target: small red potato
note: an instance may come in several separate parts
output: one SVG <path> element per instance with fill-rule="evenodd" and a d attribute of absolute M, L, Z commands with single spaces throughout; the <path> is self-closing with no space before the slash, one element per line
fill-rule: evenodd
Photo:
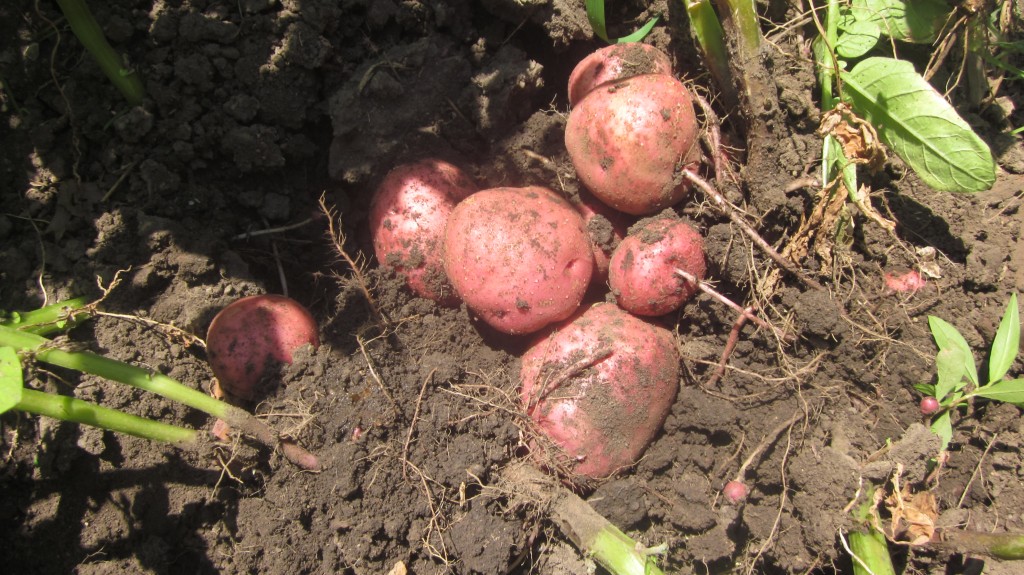
<path fill-rule="evenodd" d="M 566 147 L 581 182 L 603 202 L 620 211 L 635 215 L 650 215 L 682 201 L 691 189 L 682 176 L 683 170 L 694 169 L 700 158 L 698 141 L 699 131 L 690 93 L 682 83 L 665 74 L 648 74 L 608 83 L 596 88 L 571 111 L 566 127 L 565 140 Z"/>
<path fill-rule="evenodd" d="M 319 346 L 318 325 L 306 308 L 296 301 L 281 295 L 266 294 L 241 298 L 228 305 L 215 316 L 208 330 L 206 341 L 209 363 L 223 390 L 234 397 L 250 401 L 261 395 L 257 387 L 269 368 L 281 363 L 291 363 L 293 351 L 304 345 Z"/>
<path fill-rule="evenodd" d="M 407 284 L 416 295 L 447 305 L 454 305 L 458 301 L 443 270 L 441 251 L 447 219 L 457 203 L 477 190 L 470 178 L 454 165 L 437 159 L 426 159 L 397 167 L 385 177 L 376 190 L 370 208 L 369 223 L 376 256 L 381 265 L 391 268 L 406 279 Z"/>
<path fill-rule="evenodd" d="M 683 221 L 671 216 L 658 216 L 638 223 L 612 254 L 609 270 L 609 285 L 619 306 L 635 315 L 652 316 L 662 315 L 677 309 L 694 295 L 698 287 L 677 275 L 674 270 L 681 269 L 703 280 L 706 273 L 706 264 L 703 248 L 703 239 L 695 229 Z"/>
<path fill-rule="evenodd" d="M 568 83 L 568 94 L 570 106 L 574 106 L 597 87 L 607 83 L 643 74 L 672 74 L 671 60 L 668 55 L 651 45 L 632 42 L 623 44 L 616 44 L 599 49 L 580 61 L 570 75 Z"/>
<path fill-rule="evenodd" d="M 543 186 L 520 188 L 495 188 L 478 192 L 458 204 L 450 215 L 444 241 L 444 268 L 457 294 L 475 314 L 492 327 L 507 334 L 523 334 L 536 331 L 553 322 L 566 319 L 579 307 L 593 273 L 594 262 L 590 239 L 580 216 L 569 202 Z"/>
<path fill-rule="evenodd" d="M 671 332 L 627 313 L 613 304 L 597 303 L 547 337 L 539 339 L 523 356 L 521 371 L 521 400 L 524 410 L 536 423 L 542 433 L 565 453 L 555 455 L 575 478 L 604 478 L 634 464 L 660 430 L 678 392 L 680 359 Z"/>
<path fill-rule="evenodd" d="M 592 241 L 595 264 L 594 280 L 603 283 L 607 282 L 610 258 L 615 248 L 627 234 L 629 227 L 636 219 L 613 209 L 598 200 L 590 193 L 584 189 L 579 189 L 578 198 L 573 198 L 573 204 L 582 217 Z"/>

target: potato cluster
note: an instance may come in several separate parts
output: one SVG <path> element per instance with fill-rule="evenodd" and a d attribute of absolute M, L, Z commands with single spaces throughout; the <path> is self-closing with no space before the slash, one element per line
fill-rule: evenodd
<path fill-rule="evenodd" d="M 697 286 L 682 279 L 678 269 L 702 279 L 706 272 L 701 234 L 668 209 L 687 197 L 689 190 L 684 173 L 699 164 L 698 127 L 689 90 L 671 75 L 670 57 L 650 45 L 628 44 L 608 47 L 585 58 L 570 75 L 568 93 L 572 108 L 565 130 L 565 146 L 584 189 L 570 200 L 545 187 L 501 187 L 476 191 L 471 179 L 450 163 L 429 159 L 395 168 L 379 185 L 371 204 L 370 227 L 378 262 L 404 278 L 411 292 L 449 306 L 464 304 L 471 316 L 499 332 L 517 337 L 532 333 L 535 340 L 521 360 L 521 406 L 537 426 L 533 450 L 572 479 L 604 478 L 634 464 L 660 429 L 678 391 L 680 360 L 673 335 L 651 318 L 673 312 L 694 295 Z M 606 302 L 588 303 L 588 294 L 604 295 Z"/>

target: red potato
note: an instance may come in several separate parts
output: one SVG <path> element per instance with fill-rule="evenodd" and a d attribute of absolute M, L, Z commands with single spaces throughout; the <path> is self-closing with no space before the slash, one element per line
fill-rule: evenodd
<path fill-rule="evenodd" d="M 580 189 L 578 198 L 574 198 L 573 204 L 581 215 L 591 238 L 595 262 L 594 279 L 604 283 L 607 281 L 610 258 L 615 248 L 627 234 L 628 229 L 635 219 L 606 205 L 584 189 Z"/>
<path fill-rule="evenodd" d="M 573 70 L 568 80 L 568 94 L 570 106 L 574 106 L 595 88 L 607 83 L 643 74 L 672 74 L 671 60 L 668 55 L 653 46 L 635 43 L 616 44 L 602 48 L 584 58 Z"/>
<path fill-rule="evenodd" d="M 685 222 L 670 216 L 659 216 L 638 223 L 612 254 L 609 270 L 609 285 L 619 306 L 635 315 L 652 316 L 662 315 L 677 309 L 694 295 L 698 287 L 678 276 L 674 271 L 679 268 L 703 280 L 706 273 L 706 264 L 703 248 L 703 239 L 697 231 Z"/>
<path fill-rule="evenodd" d="M 597 303 L 547 337 L 539 339 L 523 356 L 521 371 L 521 402 L 526 412 L 537 424 L 541 432 L 564 452 L 570 473 L 585 478 L 603 478 L 634 464 L 660 430 L 678 392 L 680 359 L 671 332 L 629 314 L 612 304 Z"/>
<path fill-rule="evenodd" d="M 206 340 L 209 363 L 223 390 L 236 398 L 251 400 L 260 395 L 258 385 L 268 370 L 279 363 L 291 363 L 294 351 L 304 345 L 319 346 L 318 325 L 306 308 L 296 301 L 281 295 L 266 294 L 241 298 L 230 304 L 217 314 L 209 327 Z"/>
<path fill-rule="evenodd" d="M 566 200 L 544 187 L 496 188 L 478 192 L 457 205 L 449 218 L 444 245 L 444 268 L 456 292 L 471 310 L 485 322 L 499 331 L 510 334 L 530 333 L 568 317 L 579 307 L 593 273 L 594 261 L 590 240 L 580 216 Z"/>
<path fill-rule="evenodd" d="M 470 178 L 454 165 L 435 159 L 426 159 L 394 168 L 377 187 L 371 204 L 369 223 L 376 256 L 381 265 L 392 268 L 406 279 L 407 284 L 416 295 L 447 305 L 456 304 L 458 300 L 443 270 L 441 251 L 447 219 L 457 203 L 477 190 Z"/>
<path fill-rule="evenodd" d="M 619 211 L 635 215 L 649 215 L 680 202 L 688 195 L 690 188 L 682 176 L 682 171 L 695 168 L 700 159 L 698 126 L 690 93 L 682 83 L 665 74 L 648 74 L 609 83 L 594 90 L 571 111 L 565 131 L 565 145 L 581 182 L 600 200 Z"/>

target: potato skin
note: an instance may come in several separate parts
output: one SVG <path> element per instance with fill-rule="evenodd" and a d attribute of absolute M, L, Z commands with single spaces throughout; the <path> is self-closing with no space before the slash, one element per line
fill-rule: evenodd
<path fill-rule="evenodd" d="M 455 305 L 458 301 L 443 270 L 441 251 L 447 219 L 457 203 L 474 192 L 476 188 L 471 179 L 456 166 L 438 159 L 426 159 L 396 167 L 384 178 L 375 191 L 368 220 L 376 256 L 381 265 L 392 268 L 406 279 L 407 284 L 416 295 L 447 305 Z"/>
<path fill-rule="evenodd" d="M 595 51 L 579 62 L 570 75 L 568 83 L 568 95 L 570 106 L 574 106 L 597 87 L 607 83 L 643 74 L 672 74 L 672 65 L 669 56 L 659 49 L 647 44 L 631 42 L 623 44 L 614 44 Z"/>
<path fill-rule="evenodd" d="M 691 95 L 684 85 L 670 76 L 662 74 L 648 74 L 609 83 L 594 90 L 571 111 L 566 127 L 565 140 L 566 147 L 581 182 L 603 202 L 620 211 L 635 215 L 650 215 L 680 202 L 689 194 L 690 187 L 681 174 L 683 170 L 694 168 L 699 161 L 698 128 Z"/>
<path fill-rule="evenodd" d="M 564 461 L 572 480 L 583 482 L 607 477 L 635 463 L 660 430 L 678 392 L 680 359 L 671 332 L 627 313 L 613 304 L 599 302 L 560 327 L 549 337 L 540 338 L 522 357 L 520 398 L 524 409 L 546 437 L 564 452 L 554 456 Z M 542 457 L 546 454 L 540 448 L 544 442 L 534 445 Z"/>
<path fill-rule="evenodd" d="M 612 256 L 609 268 L 609 285 L 619 306 L 633 314 L 647 316 L 658 316 L 674 311 L 693 296 L 698 288 L 675 274 L 675 269 L 681 269 L 703 279 L 706 274 L 706 263 L 703 248 L 703 237 L 691 226 L 678 218 L 658 216 L 638 223 L 616 249 Z"/>
<path fill-rule="evenodd" d="M 495 329 L 508 334 L 530 333 L 568 317 L 578 308 L 592 276 L 594 263 L 590 240 L 580 216 L 568 202 L 546 187 L 496 188 L 480 191 L 458 204 L 449 217 L 444 244 L 444 268 L 456 292 L 473 312 Z"/>
<path fill-rule="evenodd" d="M 318 347 L 320 342 L 317 323 L 307 309 L 295 300 L 280 295 L 265 294 L 241 298 L 228 305 L 215 316 L 208 330 L 206 340 L 209 363 L 223 390 L 235 397 L 247 400 L 256 399 L 260 394 L 257 388 L 267 369 L 279 363 L 291 363 L 293 351 L 307 344 Z"/>

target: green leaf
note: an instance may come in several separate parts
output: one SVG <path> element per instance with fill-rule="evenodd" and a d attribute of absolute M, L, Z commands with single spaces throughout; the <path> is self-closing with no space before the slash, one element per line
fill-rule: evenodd
<path fill-rule="evenodd" d="M 996 382 L 1002 379 L 1008 372 L 1019 352 L 1020 336 L 1020 320 L 1016 292 L 1011 297 L 992 343 L 989 361 L 989 382 Z"/>
<path fill-rule="evenodd" d="M 1003 380 L 977 389 L 973 394 L 985 398 L 1009 403 L 1020 407 L 1024 407 L 1024 379 L 1015 379 L 1013 380 Z"/>
<path fill-rule="evenodd" d="M 17 405 L 21 400 L 23 385 L 22 370 L 19 358 L 13 347 L 0 347 L 0 413 L 4 413 Z"/>
<path fill-rule="evenodd" d="M 951 421 L 951 416 L 949 411 L 943 411 L 932 420 L 931 429 L 942 441 L 940 451 L 945 451 L 952 439 L 953 431 Z"/>
<path fill-rule="evenodd" d="M 970 382 L 977 386 L 979 385 L 977 371 L 974 361 L 972 350 L 958 330 L 953 326 L 944 320 L 935 316 L 928 316 L 930 330 L 940 351 L 954 349 L 958 350 L 963 354 L 965 371 Z"/>
<path fill-rule="evenodd" d="M 858 20 L 870 22 L 878 26 L 882 33 L 897 40 L 929 44 L 937 39 L 953 8 L 944 0 L 909 0 L 905 2 L 901 0 L 853 0 L 850 11 Z"/>
<path fill-rule="evenodd" d="M 859 58 L 876 46 L 880 35 L 880 30 L 877 24 L 863 20 L 855 20 L 845 27 L 841 25 L 840 29 L 844 31 L 839 37 L 835 47 L 836 53 L 845 58 Z"/>
<path fill-rule="evenodd" d="M 626 36 L 616 39 L 610 39 L 607 33 L 606 26 L 604 0 L 586 0 L 585 5 L 588 20 L 594 32 L 599 38 L 608 43 L 621 43 L 636 42 L 640 41 L 647 36 L 660 19 L 657 15 L 638 30 Z"/>
<path fill-rule="evenodd" d="M 964 387 L 963 377 L 966 369 L 963 353 L 960 349 L 941 349 L 936 356 L 936 362 L 937 382 L 935 388 L 935 396 L 941 403 L 952 391 L 958 391 Z"/>
<path fill-rule="evenodd" d="M 873 57 L 861 61 L 850 71 L 842 74 L 845 100 L 876 129 L 881 140 L 910 166 L 928 186 L 940 191 L 972 192 L 990 189 L 995 180 L 995 164 L 990 149 L 939 93 L 918 74 L 911 63 L 890 58 Z"/>
<path fill-rule="evenodd" d="M 913 388 L 925 396 L 931 397 L 935 397 L 935 385 L 931 384 L 919 383 L 911 385 Z"/>

